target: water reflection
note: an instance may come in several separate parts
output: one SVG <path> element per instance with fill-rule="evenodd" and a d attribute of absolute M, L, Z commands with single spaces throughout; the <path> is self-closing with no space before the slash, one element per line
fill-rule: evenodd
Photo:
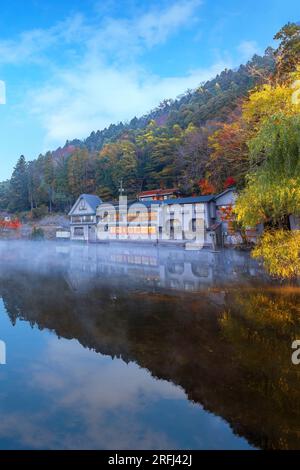
<path fill-rule="evenodd" d="M 116 246 L 112 249 L 100 246 L 62 245 L 33 245 L 34 254 L 30 253 L 30 244 L 23 249 L 13 244 L 1 246 L 0 293 L 8 317 L 1 315 L 0 336 L 8 343 L 8 365 L 0 369 L 0 405 L 1 409 L 0 442 L 2 448 L 245 448 L 248 444 L 262 448 L 300 448 L 300 396 L 300 369 L 291 364 L 291 343 L 294 338 L 300 338 L 299 290 L 280 289 L 271 285 L 251 259 L 243 253 L 229 251 L 222 253 L 190 253 L 183 250 Z"/>

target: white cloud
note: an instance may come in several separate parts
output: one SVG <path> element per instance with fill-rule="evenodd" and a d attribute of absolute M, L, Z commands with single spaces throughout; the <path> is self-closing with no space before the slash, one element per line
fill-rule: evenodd
<path fill-rule="evenodd" d="M 82 15 L 76 15 L 67 19 L 48 29 L 36 29 L 24 32 L 15 40 L 0 40 L 0 65 L 10 64 L 19 65 L 32 62 L 41 63 L 47 56 L 47 51 L 56 46 L 61 46 L 62 42 L 67 45 L 79 39 L 77 35 L 79 31 L 86 33 L 86 29 Z"/>
<path fill-rule="evenodd" d="M 112 449 L 117 448 L 125 449 L 132 448 L 173 448 L 177 446 L 163 430 L 159 430 L 150 424 L 141 422 L 140 414 L 145 408 L 162 400 L 186 400 L 185 391 L 167 381 L 154 379 L 147 370 L 142 369 L 133 363 L 126 364 L 120 359 L 113 360 L 83 348 L 77 341 L 58 340 L 50 338 L 44 353 L 33 366 L 31 372 L 32 386 L 41 393 L 49 397 L 49 405 L 43 418 L 44 420 L 61 413 L 76 415 L 76 420 L 82 424 L 71 433 L 67 426 L 63 435 L 59 434 L 58 439 L 55 434 L 43 436 L 43 431 L 36 447 L 41 445 L 44 436 L 44 444 L 49 448 L 108 448 Z M 15 427 L 22 440 L 29 443 L 39 426 L 43 428 L 43 422 L 36 413 L 30 419 L 30 427 L 26 436 L 22 426 Z M 12 426 L 15 421 L 4 427 L 5 434 Z M 2 426 L 0 422 L 0 437 Z M 22 419 L 21 424 L 27 420 Z"/>
<path fill-rule="evenodd" d="M 196 87 L 203 81 L 207 80 L 226 67 L 232 65 L 226 60 L 219 60 L 209 68 L 189 71 L 183 76 L 161 77 L 140 66 L 140 56 L 165 41 L 183 27 L 187 27 L 197 19 L 198 8 L 201 4 L 200 0 L 179 1 L 159 9 L 152 9 L 136 18 L 118 19 L 100 16 L 96 16 L 92 24 L 80 15 L 76 15 L 46 30 L 36 30 L 23 33 L 17 41 L 0 41 L 0 63 L 20 64 L 33 62 L 44 67 L 50 77 L 43 84 L 28 92 L 25 99 L 25 107 L 37 117 L 45 133 L 44 150 L 63 144 L 66 139 L 86 137 L 92 130 L 101 129 L 109 124 L 130 119 L 136 115 L 140 116 L 159 104 L 165 98 L 174 98 L 187 89 Z"/>
<path fill-rule="evenodd" d="M 150 75 L 138 68 L 116 68 L 99 62 L 95 63 L 88 62 L 82 67 L 61 73 L 56 76 L 53 84 L 37 89 L 30 98 L 32 111 L 40 117 L 47 134 L 46 146 L 52 143 L 58 144 L 68 138 L 82 137 L 88 134 L 93 130 L 100 129 L 112 123 L 127 120 L 137 115 L 141 115 L 155 106 L 165 98 L 175 97 L 180 93 L 189 88 L 193 88 L 203 81 L 208 80 L 229 65 L 221 61 L 207 70 L 195 70 L 182 77 L 170 77 L 162 78 L 154 75 Z"/>
<path fill-rule="evenodd" d="M 195 8 L 202 3 L 198 0 L 194 0 L 192 1 L 186 1 L 174 4 L 168 9 L 162 12 L 158 16 L 157 12 L 152 12 L 145 15 L 137 22 L 136 29 L 139 37 L 143 39 L 148 46 L 152 46 L 165 41 L 168 35 L 175 31 L 180 27 L 186 25 L 186 21 L 192 19 Z"/>
<path fill-rule="evenodd" d="M 24 378 L 22 390 L 24 397 L 38 397 L 34 408 L 10 409 L 7 413 L 1 408 L 0 439 L 10 439 L 21 449 L 126 449 L 134 448 L 145 449 L 176 448 L 176 443 L 163 426 L 159 428 L 153 423 L 143 420 L 143 410 L 157 406 L 163 400 L 168 400 L 169 404 L 174 400 L 174 410 L 178 400 L 186 401 L 186 394 L 182 389 L 165 380 L 159 380 L 152 377 L 150 372 L 133 363 L 126 364 L 120 359 L 112 359 L 84 348 L 75 340 L 58 339 L 51 335 L 43 350 L 26 372 L 30 376 L 19 374 L 20 379 Z M 64 416 L 64 422 L 61 426 L 61 416 Z M 6 398 L 4 393 L 2 400 Z"/>
<path fill-rule="evenodd" d="M 256 41 L 247 41 L 245 40 L 240 43 L 237 49 L 240 54 L 241 62 L 246 61 L 252 58 L 254 54 L 260 54 L 261 52 Z"/>
<path fill-rule="evenodd" d="M 48 29 L 36 29 L 23 32 L 16 40 L 0 40 L 0 64 L 20 64 L 39 61 L 46 57 L 50 49 L 58 46 L 60 50 L 74 51 L 73 47 L 81 45 L 86 48 L 85 53 L 104 54 L 110 51 L 114 51 L 114 56 L 109 59 L 118 58 L 118 50 L 125 54 L 127 58 L 133 54 L 143 51 L 145 47 L 149 48 L 162 43 L 172 34 L 195 19 L 194 15 L 197 9 L 201 4 L 201 0 L 180 0 L 163 9 L 153 9 L 139 17 L 128 19 L 96 16 L 93 23 L 89 22 L 80 14 L 74 15 Z"/>

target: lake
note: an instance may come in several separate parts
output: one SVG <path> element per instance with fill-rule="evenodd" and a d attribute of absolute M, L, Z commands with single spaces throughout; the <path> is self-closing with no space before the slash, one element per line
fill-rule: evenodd
<path fill-rule="evenodd" d="M 300 288 L 284 286 L 268 279 L 263 270 L 247 253 L 231 250 L 215 253 L 208 250 L 190 252 L 180 248 L 123 244 L 87 245 L 11 241 L 0 243 L 0 339 L 6 343 L 6 365 L 0 365 L 0 449 L 203 449 L 300 448 L 300 367 L 291 363 L 291 342 L 300 337 Z"/>

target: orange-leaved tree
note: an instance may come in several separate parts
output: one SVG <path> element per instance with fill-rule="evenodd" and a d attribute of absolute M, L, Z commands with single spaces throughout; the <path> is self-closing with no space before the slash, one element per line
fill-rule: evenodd
<path fill-rule="evenodd" d="M 201 193 L 201 195 L 210 195 L 215 193 L 216 189 L 214 185 L 206 178 L 199 180 L 199 186 Z"/>

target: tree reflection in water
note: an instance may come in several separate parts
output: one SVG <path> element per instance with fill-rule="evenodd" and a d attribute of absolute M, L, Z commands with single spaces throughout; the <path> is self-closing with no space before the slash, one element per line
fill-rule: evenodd
<path fill-rule="evenodd" d="M 133 361 L 156 377 L 168 380 L 184 389 L 190 401 L 200 404 L 206 409 L 227 420 L 235 433 L 246 438 L 252 445 L 262 448 L 300 448 L 300 368 L 291 364 L 291 345 L 293 340 L 300 337 L 300 290 L 248 282 L 237 284 L 228 282 L 207 286 L 200 292 L 171 291 L 167 274 L 160 278 L 163 266 L 169 275 L 188 273 L 199 276 L 211 269 L 211 263 L 204 265 L 194 259 L 189 262 L 189 267 L 175 259 L 176 269 L 170 268 L 170 256 L 165 263 L 148 261 L 148 271 L 140 275 L 135 263 L 135 282 L 128 283 L 128 277 L 122 277 L 117 267 L 118 253 L 107 275 L 102 275 L 108 265 L 100 264 L 91 272 L 89 263 L 66 264 L 60 268 L 30 269 L 23 264 L 14 268 L 7 263 L 0 273 L 0 292 L 12 324 L 20 318 L 41 329 L 50 329 L 59 337 L 77 339 L 83 346 L 113 357 L 120 357 L 126 362 Z M 216 278 L 212 270 L 209 278 Z M 127 269 L 130 262 L 127 257 Z"/>

